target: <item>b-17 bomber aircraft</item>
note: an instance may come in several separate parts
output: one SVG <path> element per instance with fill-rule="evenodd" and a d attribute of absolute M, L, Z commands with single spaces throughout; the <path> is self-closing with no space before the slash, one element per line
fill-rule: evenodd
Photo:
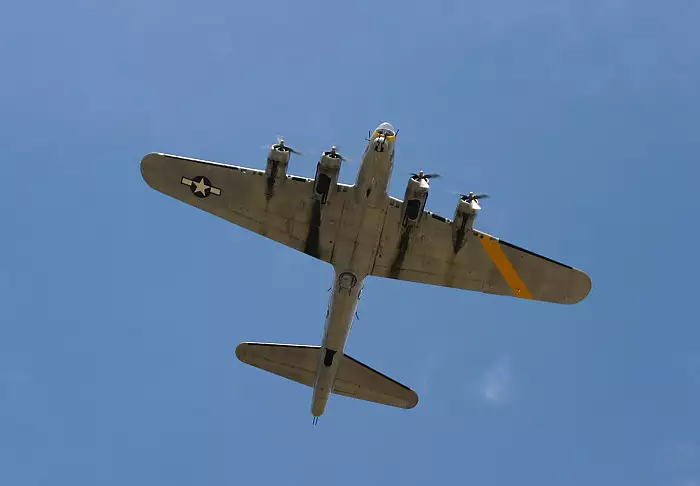
<path fill-rule="evenodd" d="M 552 303 L 575 304 L 590 293 L 591 281 L 585 273 L 474 229 L 474 223 L 480 210 L 479 199 L 485 197 L 471 193 L 460 197 L 452 221 L 426 210 L 431 174 L 417 173 L 409 177 L 403 201 L 389 196 L 387 190 L 393 168 L 397 133 L 390 123 L 379 124 L 368 138 L 355 183 L 351 186 L 337 181 L 343 159 L 335 147 L 322 153 L 313 178 L 288 175 L 290 154 L 297 153 L 280 139 L 270 147 L 265 171 L 161 153 L 150 153 L 141 160 L 142 177 L 153 189 L 334 266 L 335 272 L 321 346 L 247 342 L 237 345 L 236 355 L 242 362 L 313 388 L 311 410 L 315 424 L 324 412 L 331 393 L 409 410 L 417 405 L 418 397 L 414 391 L 345 354 L 344 350 L 365 279 L 374 276 Z"/>

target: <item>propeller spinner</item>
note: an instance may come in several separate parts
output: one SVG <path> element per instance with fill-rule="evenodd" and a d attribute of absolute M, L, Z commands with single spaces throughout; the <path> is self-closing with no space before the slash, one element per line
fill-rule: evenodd
<path fill-rule="evenodd" d="M 469 203 L 476 200 L 477 204 L 479 199 L 484 199 L 489 198 L 489 194 L 480 194 L 476 195 L 472 192 L 471 191 L 468 195 L 462 194 L 460 195 L 462 200 L 468 203 Z"/>
<path fill-rule="evenodd" d="M 422 180 L 426 180 L 433 179 L 441 177 L 441 175 L 437 173 L 430 173 L 426 174 L 421 170 L 420 169 L 419 173 L 413 173 L 412 172 L 411 177 L 419 181 Z"/>
<path fill-rule="evenodd" d="M 337 153 L 337 148 L 336 146 L 332 146 L 331 150 L 323 153 L 328 157 L 340 159 L 343 162 L 351 162 L 351 160 L 346 158 L 338 152 Z"/>
<path fill-rule="evenodd" d="M 286 145 L 285 144 L 284 137 L 278 135 L 277 140 L 277 144 L 273 145 L 273 149 L 274 148 L 278 150 L 285 151 L 295 154 L 299 155 L 303 155 L 302 153 Z"/>

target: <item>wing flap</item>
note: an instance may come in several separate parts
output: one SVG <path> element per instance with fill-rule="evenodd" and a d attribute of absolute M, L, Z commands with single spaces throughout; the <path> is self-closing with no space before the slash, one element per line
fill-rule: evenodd
<path fill-rule="evenodd" d="M 415 407 L 418 402 L 418 396 L 413 390 L 388 377 L 347 355 L 344 355 L 339 365 L 333 392 L 337 394 L 353 398 L 385 405 L 408 409 Z"/>

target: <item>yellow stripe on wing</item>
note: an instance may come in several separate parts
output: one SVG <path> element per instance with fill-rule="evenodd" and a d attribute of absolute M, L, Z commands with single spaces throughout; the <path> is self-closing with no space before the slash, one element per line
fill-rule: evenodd
<path fill-rule="evenodd" d="M 478 238 L 484 249 L 505 280 L 509 287 L 513 290 L 516 297 L 527 299 L 533 299 L 532 295 L 502 250 L 498 240 L 490 238 L 488 235 Z"/>

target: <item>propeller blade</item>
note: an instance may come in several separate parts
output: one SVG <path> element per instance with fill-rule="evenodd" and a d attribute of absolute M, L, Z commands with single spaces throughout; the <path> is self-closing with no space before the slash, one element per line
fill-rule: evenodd
<path fill-rule="evenodd" d="M 339 147 L 337 146 L 333 146 L 330 151 L 325 151 L 322 153 L 338 158 L 343 162 L 351 163 L 352 161 L 353 160 L 347 158 L 340 153 L 338 152 Z"/>
<path fill-rule="evenodd" d="M 469 202 L 473 200 L 485 199 L 491 197 L 487 194 L 480 194 L 476 195 L 472 193 L 470 193 L 466 195 L 461 193 L 461 197 L 465 199 L 465 201 Z"/>
<path fill-rule="evenodd" d="M 277 145 L 273 145 L 279 149 L 284 150 L 285 150 L 293 154 L 299 155 L 303 155 L 303 153 L 293 148 L 286 145 L 284 139 L 284 137 L 280 135 L 276 135 L 277 141 Z"/>
<path fill-rule="evenodd" d="M 339 151 L 341 148 L 337 146 L 334 146 L 333 149 L 335 153 L 340 159 L 341 161 L 346 162 L 352 162 L 351 160 L 342 155 Z"/>
<path fill-rule="evenodd" d="M 441 175 L 437 173 L 430 173 L 426 174 L 421 172 L 422 173 L 411 173 L 411 177 L 416 178 L 420 180 L 421 179 L 427 180 L 433 178 L 437 178 L 441 177 Z"/>

